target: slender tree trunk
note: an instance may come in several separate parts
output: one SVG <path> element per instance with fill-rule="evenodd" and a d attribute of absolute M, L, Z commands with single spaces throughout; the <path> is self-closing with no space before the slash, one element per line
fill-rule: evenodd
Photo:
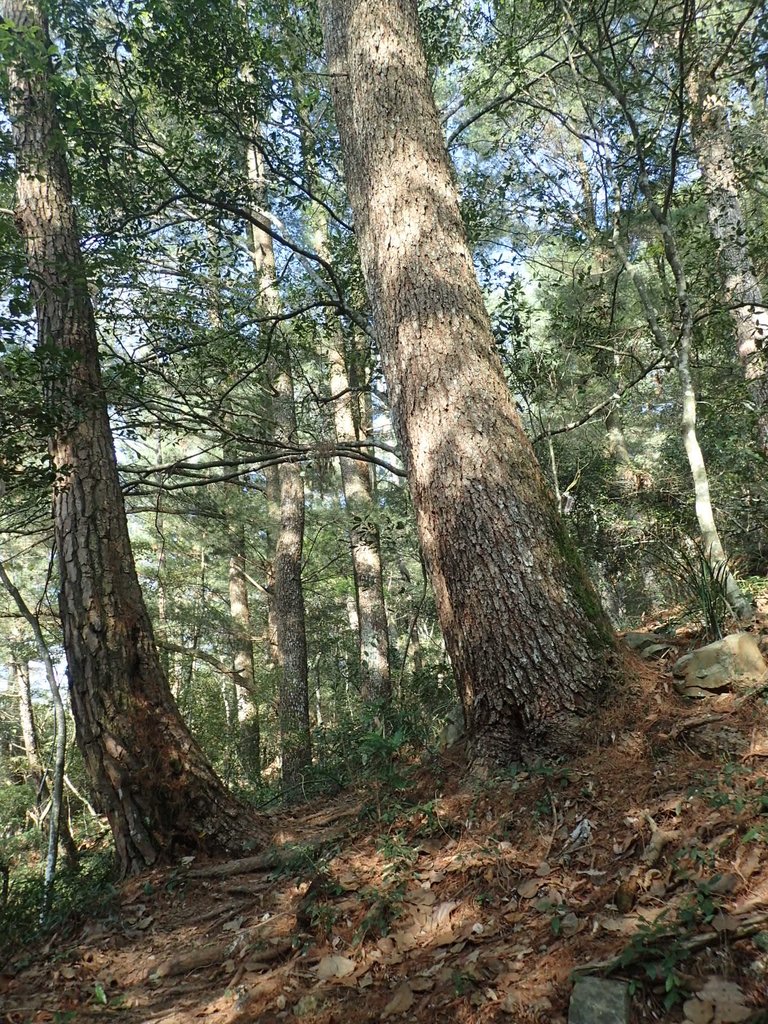
<path fill-rule="evenodd" d="M 273 579 L 269 587 L 270 633 L 274 635 L 280 673 L 280 726 L 283 788 L 288 800 L 301 798 L 301 782 L 311 759 L 306 632 L 302 572 L 305 508 L 304 484 L 299 465 L 287 461 L 266 470 L 267 502 L 273 524 L 275 540 L 272 562 Z M 273 396 L 271 406 L 275 441 L 286 446 L 295 440 L 297 429 L 290 348 L 278 326 L 268 334 L 272 349 L 268 363 Z M 268 313 L 277 314 L 281 306 L 276 284 L 275 261 L 271 236 L 252 223 L 250 230 L 250 245 L 263 307 Z M 265 178 L 261 155 L 254 147 L 248 147 L 247 156 L 249 182 L 261 206 L 265 195 Z"/>
<path fill-rule="evenodd" d="M 371 467 L 360 459 L 339 458 L 352 559 L 358 627 L 359 667 L 362 699 L 366 702 L 387 703 L 391 696 L 391 675 L 388 622 L 385 603 L 379 527 L 376 518 Z M 354 344 L 348 349 L 338 318 L 331 314 L 326 317 L 324 327 L 326 357 L 336 440 L 342 444 L 362 441 L 359 380 L 361 375 L 353 364 L 353 358 L 359 354 Z M 327 210 L 318 202 L 311 211 L 314 223 L 313 239 L 315 251 L 328 262 L 332 261 Z M 309 133 L 305 129 L 304 138 L 309 156 L 306 160 L 314 187 L 318 189 L 315 155 L 312 151 Z"/>
<path fill-rule="evenodd" d="M 694 145 L 704 187 L 710 231 L 718 252 L 718 268 L 723 294 L 733 323 L 737 357 L 745 376 L 757 417 L 758 436 L 762 451 L 768 455 L 768 365 L 764 346 L 768 345 L 768 313 L 747 244 L 746 226 L 739 197 L 738 182 L 733 154 L 733 142 L 725 103 L 714 80 L 703 74 L 690 90 L 694 106 L 691 122 Z"/>
<path fill-rule="evenodd" d="M 430 86 L 414 0 L 321 0 L 320 9 L 332 91 L 361 260 L 385 371 L 397 434 L 403 451 L 422 546 L 435 593 L 439 617 L 478 754 L 484 760 L 510 760 L 535 744 L 565 750 L 579 742 L 581 717 L 594 710 L 614 673 L 615 648 L 611 628 L 572 546 L 522 427 L 495 351 L 490 326 L 464 234 L 455 187 Z"/>
<path fill-rule="evenodd" d="M 36 808 L 39 816 L 43 797 L 47 796 L 47 787 L 43 765 L 39 753 L 37 734 L 32 707 L 29 664 L 26 660 L 14 657 L 11 664 L 12 677 L 11 684 L 15 682 L 19 705 L 19 718 L 23 745 L 30 778 L 34 783 L 36 791 Z"/>
<path fill-rule="evenodd" d="M 367 702 L 388 701 L 391 693 L 388 628 L 384 594 L 379 532 L 375 512 L 369 466 L 359 459 L 340 458 L 342 486 L 346 509 L 357 598 L 359 650 L 362 698 Z M 354 423 L 350 377 L 347 371 L 343 336 L 340 329 L 329 322 L 327 326 L 327 354 L 336 438 L 339 443 L 360 441 Z"/>
<path fill-rule="evenodd" d="M 258 702 L 256 698 L 256 680 L 250 609 L 246 573 L 246 547 L 245 528 L 239 507 L 234 505 L 235 522 L 229 533 L 231 547 L 228 570 L 228 592 L 232 632 L 232 663 L 234 678 L 223 683 L 222 692 L 231 735 L 236 736 L 237 758 L 248 779 L 257 780 L 260 773 L 260 726 Z M 218 236 L 210 227 L 208 231 L 214 273 L 209 308 L 211 326 L 215 332 L 223 332 L 218 245 Z M 224 458 L 236 458 L 236 449 L 228 439 L 223 445 Z M 231 493 L 236 494 L 241 490 L 236 480 L 227 485 Z M 228 400 L 227 420 L 233 416 L 231 405 Z"/>
<path fill-rule="evenodd" d="M 246 555 L 245 526 L 240 521 L 233 532 L 233 552 L 230 558 L 228 583 L 230 612 L 235 629 L 233 667 L 236 674 L 235 686 L 240 760 L 249 777 L 253 779 L 258 778 L 260 770 L 260 728 L 258 710 L 251 618 L 247 582 L 245 577 Z"/>
<path fill-rule="evenodd" d="M 576 30 L 575 37 L 584 49 L 601 82 L 619 105 L 626 121 L 635 151 L 638 172 L 637 183 L 651 216 L 656 223 L 663 246 L 665 260 L 673 275 L 679 324 L 674 346 L 660 326 L 643 281 L 629 260 L 620 240 L 621 195 L 618 188 L 614 189 L 614 217 L 613 240 L 614 249 L 633 280 L 650 328 L 662 352 L 675 359 L 683 400 L 681 431 L 694 485 L 696 513 L 707 555 L 723 573 L 727 597 L 734 614 L 740 618 L 748 618 L 752 611 L 752 602 L 740 589 L 729 567 L 715 523 L 706 468 L 696 432 L 696 397 L 690 370 L 690 355 L 694 323 L 685 268 L 678 249 L 676 237 L 667 211 L 657 200 L 657 189 L 651 180 L 645 139 L 626 93 L 618 82 L 612 78 L 599 55 L 592 51 Z M 568 12 L 568 19 L 573 31 L 575 26 Z"/>
<path fill-rule="evenodd" d="M 61 843 L 68 866 L 72 869 L 78 868 L 79 853 L 67 821 L 68 805 L 63 793 L 63 785 L 67 737 L 66 717 L 50 654 L 37 618 L 26 605 L 19 591 L 10 580 L 4 567 L 0 562 L 0 575 L 3 584 L 33 631 L 40 656 L 43 662 L 53 702 L 56 733 L 55 761 L 50 785 L 40 752 L 32 702 L 29 663 L 24 659 L 11 661 L 11 686 L 15 682 L 19 700 L 19 716 L 23 742 L 30 777 L 34 783 L 36 792 L 37 823 L 43 823 L 42 805 L 45 798 L 51 800 L 49 839 L 43 914 L 47 913 L 56 865 L 58 844 Z"/>
<path fill-rule="evenodd" d="M 17 162 L 17 224 L 25 246 L 41 344 L 54 346 L 62 358 L 62 369 L 50 401 L 57 420 L 49 450 L 57 473 L 54 491 L 54 523 L 61 578 L 60 607 L 78 744 L 109 819 L 123 871 L 133 872 L 187 850 L 234 851 L 251 847 L 257 826 L 221 784 L 177 712 L 160 661 L 134 565 L 99 364 L 96 330 L 77 230 L 64 145 L 57 124 L 49 79 L 48 34 L 40 11 L 31 0 L 2 0 L 2 15 L 18 28 L 17 52 L 9 63 L 10 87 L 9 109 Z"/>
<path fill-rule="evenodd" d="M 676 295 L 681 321 L 676 346 L 667 336 L 659 323 L 644 282 L 631 262 L 620 240 L 620 198 L 617 193 L 614 205 L 613 247 L 633 283 L 652 334 L 660 349 L 674 361 L 682 393 L 681 436 L 688 461 L 694 489 L 695 512 L 704 548 L 715 569 L 722 576 L 728 601 L 737 618 L 748 618 L 752 611 L 751 601 L 741 590 L 729 567 L 714 516 L 708 475 L 696 428 L 697 412 L 696 394 L 690 368 L 690 352 L 693 323 L 685 275 L 674 238 L 665 220 L 663 234 L 666 255 L 675 279 Z"/>

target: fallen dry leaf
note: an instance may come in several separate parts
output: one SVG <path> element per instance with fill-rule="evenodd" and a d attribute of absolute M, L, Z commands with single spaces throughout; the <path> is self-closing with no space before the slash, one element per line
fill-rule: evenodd
<path fill-rule="evenodd" d="M 417 976 L 409 980 L 409 984 L 413 992 L 424 992 L 429 991 L 433 988 L 435 983 L 434 978 L 423 976 Z"/>
<path fill-rule="evenodd" d="M 518 883 L 516 890 L 521 897 L 525 899 L 532 899 L 537 895 L 541 882 L 536 878 L 529 878 Z"/>
<path fill-rule="evenodd" d="M 334 978 L 343 978 L 353 973 L 356 967 L 356 962 L 348 958 L 339 955 L 325 956 L 319 962 L 316 969 L 317 974 L 320 979 L 327 980 Z"/>
<path fill-rule="evenodd" d="M 397 987 L 392 998 L 382 1012 L 382 1018 L 404 1013 L 409 1010 L 414 1000 L 414 996 L 410 984 L 406 982 Z"/>
<path fill-rule="evenodd" d="M 690 1024 L 711 1024 L 714 1017 L 714 1004 L 712 1003 L 703 1001 L 697 998 L 692 998 L 684 1003 L 683 1010 L 686 1022 L 690 1022 Z"/>

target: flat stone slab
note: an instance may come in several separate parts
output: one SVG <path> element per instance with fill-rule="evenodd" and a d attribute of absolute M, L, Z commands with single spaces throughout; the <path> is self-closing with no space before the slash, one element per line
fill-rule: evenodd
<path fill-rule="evenodd" d="M 630 1003 L 628 987 L 626 983 L 594 977 L 586 977 L 577 979 L 572 993 L 569 1007 L 568 1024 L 629 1024 L 630 1014 Z"/>
<path fill-rule="evenodd" d="M 674 648 L 674 643 L 666 642 L 669 638 L 662 633 L 648 633 L 635 631 L 625 633 L 623 637 L 624 643 L 641 657 L 645 659 L 650 659 L 661 655 Z"/>

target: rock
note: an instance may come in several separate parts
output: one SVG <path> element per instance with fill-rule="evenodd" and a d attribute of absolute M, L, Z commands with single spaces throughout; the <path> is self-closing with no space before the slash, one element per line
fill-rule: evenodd
<path fill-rule="evenodd" d="M 678 660 L 673 667 L 673 674 L 676 678 L 675 687 L 683 696 L 696 697 L 708 696 L 718 692 L 747 689 L 763 677 L 768 670 L 768 666 L 753 635 L 746 633 L 737 633 L 687 654 Z"/>
<path fill-rule="evenodd" d="M 647 633 L 639 632 L 627 632 L 623 638 L 625 644 L 642 658 L 647 659 L 664 654 L 675 645 L 664 642 L 665 638 L 663 634 L 653 633 Z"/>
<path fill-rule="evenodd" d="M 706 758 L 716 758 L 726 753 L 731 758 L 745 756 L 750 745 L 750 736 L 741 730 L 714 722 L 692 730 L 687 736 L 687 745 L 700 756 Z"/>
<path fill-rule="evenodd" d="M 459 706 L 454 706 L 450 711 L 438 735 L 438 749 L 444 750 L 454 745 L 463 737 L 465 730 L 465 725 L 463 709 Z"/>
<path fill-rule="evenodd" d="M 628 986 L 624 983 L 595 977 L 585 977 L 577 980 L 572 993 L 569 1007 L 568 1024 L 629 1024 L 630 1007 Z"/>

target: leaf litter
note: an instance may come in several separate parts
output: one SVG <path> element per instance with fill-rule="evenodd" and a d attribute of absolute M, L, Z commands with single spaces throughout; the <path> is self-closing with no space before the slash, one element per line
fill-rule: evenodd
<path fill-rule="evenodd" d="M 756 1020 L 768 1003 L 768 792 L 754 737 L 765 732 L 765 705 L 717 699 L 717 715 L 692 714 L 690 703 L 673 693 L 661 667 L 639 662 L 623 700 L 594 723 L 590 749 L 569 765 L 529 766 L 486 781 L 471 778 L 461 744 L 411 769 L 411 789 L 381 815 L 365 805 L 365 792 L 349 792 L 306 811 L 281 812 L 277 848 L 238 862 L 189 863 L 124 882 L 114 913 L 85 922 L 74 938 L 56 937 L 1 964 L 0 995 L 4 1024 L 87 1023 L 112 1019 L 129 1024 L 269 1024 L 300 1019 L 308 1024 L 361 1024 L 365 1021 L 565 1023 L 574 971 L 633 981 L 632 1020 L 718 1024 Z M 279 854 L 279 840 L 314 850 L 315 857 L 300 867 Z M 723 724 L 743 738 L 743 749 L 711 753 Z"/>

